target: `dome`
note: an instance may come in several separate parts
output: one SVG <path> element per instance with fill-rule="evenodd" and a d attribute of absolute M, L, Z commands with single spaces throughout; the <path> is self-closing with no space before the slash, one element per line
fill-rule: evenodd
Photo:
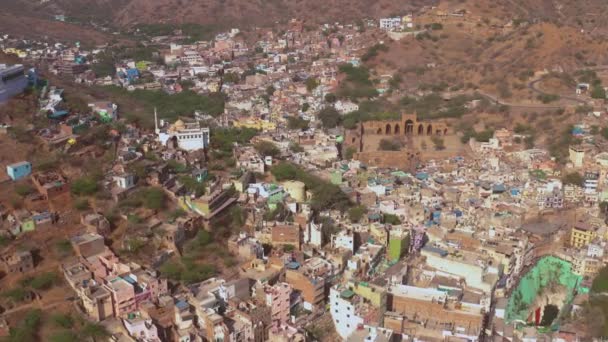
<path fill-rule="evenodd" d="M 176 131 L 183 130 L 185 128 L 185 124 L 182 120 L 179 119 L 172 125 L 171 129 L 172 131 Z"/>

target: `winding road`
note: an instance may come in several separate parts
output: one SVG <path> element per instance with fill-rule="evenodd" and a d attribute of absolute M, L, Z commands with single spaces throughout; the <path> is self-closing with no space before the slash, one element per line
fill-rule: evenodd
<path fill-rule="evenodd" d="M 556 109 L 563 108 L 563 105 L 547 104 L 512 103 L 501 100 L 496 96 L 479 90 L 476 92 L 495 104 L 504 105 L 515 108 L 545 109 Z M 538 83 L 542 82 L 550 74 L 545 74 L 528 82 L 527 87 L 529 89 L 535 93 L 541 95 L 552 95 L 549 93 L 545 92 L 537 87 Z M 587 105 L 590 103 L 590 99 L 588 99 L 576 96 L 566 95 L 560 95 L 560 99 L 570 101 L 575 103 L 578 105 Z M 608 65 L 602 65 L 600 66 L 580 68 L 575 70 L 574 72 L 585 70 L 599 71 L 604 70 L 608 70 Z"/>

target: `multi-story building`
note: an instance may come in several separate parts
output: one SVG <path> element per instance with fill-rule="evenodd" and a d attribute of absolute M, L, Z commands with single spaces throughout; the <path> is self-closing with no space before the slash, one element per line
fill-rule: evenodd
<path fill-rule="evenodd" d="M 400 28 L 402 24 L 402 18 L 400 17 L 395 17 L 391 18 L 381 18 L 379 21 L 379 27 L 384 30 L 394 30 Z"/>
<path fill-rule="evenodd" d="M 304 309 L 311 310 L 322 307 L 325 300 L 325 278 L 319 276 L 305 269 L 287 269 L 285 274 L 286 276 L 286 281 L 296 290 L 300 292 L 303 301 Z"/>
<path fill-rule="evenodd" d="M 291 299 L 292 287 L 287 283 L 282 282 L 274 285 L 263 285 L 256 289 L 256 294 L 262 303 L 271 309 L 271 321 L 274 323 L 278 321 L 282 324 L 287 324 L 290 316 Z"/>
<path fill-rule="evenodd" d="M 404 229 L 404 227 L 401 226 L 397 227 L 393 227 L 388 233 L 388 237 L 387 256 L 389 261 L 397 261 L 404 255 L 405 255 L 409 247 L 410 237 L 409 230 Z"/>
<path fill-rule="evenodd" d="M 201 127 L 200 123 L 196 122 L 189 122 L 187 123 L 181 120 L 177 120 L 173 125 L 165 125 L 164 122 L 158 123 L 155 111 L 155 132 L 157 136 L 157 140 L 164 146 L 171 148 L 192 151 L 208 148 L 210 143 L 210 131 L 208 127 Z"/>
<path fill-rule="evenodd" d="M 358 329 L 362 329 L 366 325 L 378 325 L 381 318 L 382 310 L 364 302 L 363 298 L 358 295 L 353 291 L 342 285 L 336 285 L 330 289 L 329 299 L 330 303 L 330 311 L 337 333 L 345 340 Z"/>
<path fill-rule="evenodd" d="M 393 285 L 388 289 L 387 311 L 384 317 L 385 328 L 391 329 L 397 333 L 406 333 L 411 336 L 419 337 L 448 336 L 456 333 L 461 337 L 470 340 L 476 340 L 483 326 L 484 318 L 484 306 L 474 303 L 467 303 L 451 296 L 448 292 L 430 288 L 422 288 L 404 285 Z"/>
<path fill-rule="evenodd" d="M 576 248 L 580 248 L 588 245 L 597 235 L 598 227 L 592 225 L 586 222 L 579 221 L 574 224 L 572 228 L 570 238 L 570 245 Z"/>
<path fill-rule="evenodd" d="M 136 310 L 136 304 L 134 286 L 121 277 L 117 277 L 108 280 L 104 286 L 111 296 L 114 315 L 116 317 L 123 316 Z"/>

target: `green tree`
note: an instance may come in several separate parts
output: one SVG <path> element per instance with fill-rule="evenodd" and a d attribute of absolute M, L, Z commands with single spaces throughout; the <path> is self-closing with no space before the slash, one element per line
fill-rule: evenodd
<path fill-rule="evenodd" d="M 557 306 L 552 304 L 549 304 L 544 307 L 542 319 L 540 323 L 541 326 L 545 326 L 546 327 L 550 326 L 553 321 L 557 318 L 559 311 L 559 310 Z"/>
<path fill-rule="evenodd" d="M 359 205 L 354 207 L 350 208 L 348 212 L 349 218 L 353 223 L 359 222 L 364 216 L 367 212 L 367 210 L 365 206 L 364 206 Z"/>
<path fill-rule="evenodd" d="M 308 91 L 309 92 L 311 92 L 320 85 L 316 78 L 310 77 L 306 80 L 306 87 Z"/>
<path fill-rule="evenodd" d="M 94 178 L 89 176 L 85 176 L 77 179 L 72 183 L 71 188 L 71 192 L 76 195 L 82 196 L 86 196 L 95 194 L 98 190 L 98 186 L 97 182 Z"/>
<path fill-rule="evenodd" d="M 337 99 L 335 94 L 331 93 L 327 93 L 325 96 L 325 101 L 329 103 L 332 103 L 336 102 Z"/>
<path fill-rule="evenodd" d="M 564 176 L 563 175 L 562 182 L 565 184 L 569 184 L 578 186 L 582 186 L 584 181 L 583 177 L 580 173 L 576 172 L 571 172 L 573 173 L 569 173 Z"/>
<path fill-rule="evenodd" d="M 603 138 L 608 140 L 608 127 L 603 127 L 600 132 L 600 134 L 601 134 Z"/>
<path fill-rule="evenodd" d="M 397 215 L 389 214 L 385 213 L 384 215 L 383 213 L 383 223 L 388 224 L 394 225 L 398 225 L 401 224 L 401 221 Z"/>
<path fill-rule="evenodd" d="M 326 107 L 320 111 L 317 116 L 321 122 L 324 128 L 334 128 L 338 126 L 341 122 L 341 117 L 339 112 L 335 108 L 331 107 Z"/>
<path fill-rule="evenodd" d="M 344 158 L 348 160 L 352 159 L 354 155 L 357 151 L 356 147 L 350 146 L 348 147 L 347 147 L 345 152 L 344 154 Z"/>
<path fill-rule="evenodd" d="M 96 342 L 97 341 L 102 341 L 103 339 L 107 339 L 110 335 L 108 331 L 101 325 L 97 323 L 92 323 L 90 322 L 85 324 L 85 326 L 81 330 L 80 336 L 85 338 L 89 338 Z"/>
<path fill-rule="evenodd" d="M 163 190 L 158 188 L 151 188 L 145 191 L 144 196 L 143 203 L 146 208 L 154 210 L 158 210 L 164 208 L 165 202 L 165 198 L 166 196 Z"/>
<path fill-rule="evenodd" d="M 305 130 L 309 128 L 309 121 L 302 118 L 298 116 L 288 116 L 287 121 L 288 129 L 295 130 Z"/>
<path fill-rule="evenodd" d="M 276 89 L 275 90 L 274 86 L 271 85 L 266 88 L 266 93 L 269 97 L 273 95 L 275 93 Z"/>
<path fill-rule="evenodd" d="M 24 197 L 25 197 L 30 194 L 34 191 L 33 187 L 28 184 L 19 184 L 15 186 L 15 191 L 19 196 Z"/>
<path fill-rule="evenodd" d="M 263 156 L 272 156 L 273 158 L 278 157 L 281 153 L 281 152 L 277 146 L 273 143 L 269 141 L 263 140 L 265 141 L 260 141 L 254 145 L 255 149 Z"/>
<path fill-rule="evenodd" d="M 73 332 L 68 330 L 64 330 L 53 333 L 50 337 L 50 342 L 78 342 L 79 340 L 78 336 Z"/>
<path fill-rule="evenodd" d="M 591 93 L 591 97 L 597 99 L 606 99 L 606 92 L 603 86 L 599 85 L 595 85 L 592 90 Z"/>

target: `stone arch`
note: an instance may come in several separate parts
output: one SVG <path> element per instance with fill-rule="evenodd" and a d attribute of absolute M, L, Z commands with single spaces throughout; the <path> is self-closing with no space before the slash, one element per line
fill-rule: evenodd
<path fill-rule="evenodd" d="M 419 124 L 418 129 L 418 135 L 424 135 L 424 126 L 421 124 Z"/>
<path fill-rule="evenodd" d="M 427 127 L 427 135 L 433 135 L 433 129 L 431 124 L 430 123 Z"/>
<path fill-rule="evenodd" d="M 385 130 L 385 134 L 387 135 L 391 134 L 391 126 L 390 124 L 386 124 Z"/>
<path fill-rule="evenodd" d="M 380 135 L 382 134 L 382 128 L 378 128 L 376 133 Z"/>
<path fill-rule="evenodd" d="M 173 135 L 175 136 L 171 136 L 166 142 L 166 146 L 170 149 L 177 149 L 179 145 L 177 136 Z"/>
<path fill-rule="evenodd" d="M 448 130 L 446 127 L 443 131 L 443 134 L 444 136 L 448 134 Z"/>
<path fill-rule="evenodd" d="M 414 123 L 413 121 L 408 119 L 409 120 L 405 121 L 404 128 L 405 126 L 404 131 L 405 135 L 408 135 L 413 134 L 414 130 Z"/>
<path fill-rule="evenodd" d="M 394 128 L 394 134 L 396 135 L 400 134 L 400 128 L 399 124 L 396 124 Z"/>

